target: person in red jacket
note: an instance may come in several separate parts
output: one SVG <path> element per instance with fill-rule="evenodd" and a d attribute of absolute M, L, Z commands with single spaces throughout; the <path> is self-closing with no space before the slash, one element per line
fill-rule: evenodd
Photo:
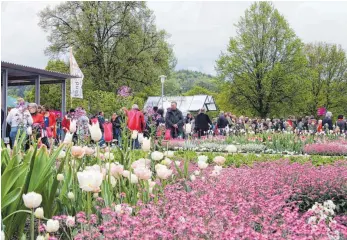
<path fill-rule="evenodd" d="M 145 130 L 146 124 L 145 120 L 144 115 L 139 109 L 138 105 L 136 104 L 134 104 L 131 110 L 126 110 L 128 109 L 124 108 L 123 109 L 127 117 L 127 126 L 130 131 L 138 131 L 138 133 L 142 133 Z M 137 138 L 135 139 L 134 140 L 134 145 L 133 145 L 136 149 L 140 148 L 140 145 L 138 141 L 138 138 Z"/>

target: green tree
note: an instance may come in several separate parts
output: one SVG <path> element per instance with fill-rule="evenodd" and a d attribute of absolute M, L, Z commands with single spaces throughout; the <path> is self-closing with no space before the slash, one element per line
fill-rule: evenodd
<path fill-rule="evenodd" d="M 154 79 L 163 74 L 168 74 L 175 64 L 171 46 L 166 41 L 168 35 L 165 31 L 156 29 L 153 13 L 147 7 L 145 2 L 120 2 L 114 1 L 82 2 L 72 1 L 63 3 L 52 9 L 48 7 L 39 13 L 40 20 L 39 25 L 49 33 L 48 39 L 51 45 L 46 49 L 46 54 L 53 56 L 62 53 L 67 52 L 69 47 L 73 47 L 76 59 L 85 75 L 84 88 L 89 89 L 94 89 L 113 92 L 122 85 L 130 86 L 136 91 L 140 90 L 145 86 L 151 85 L 153 89 L 160 87 Z"/>
<path fill-rule="evenodd" d="M 343 113 L 346 109 L 345 104 L 347 100 L 347 60 L 345 51 L 339 45 L 323 43 L 318 43 L 305 45 L 305 52 L 308 62 L 308 72 L 307 77 L 310 95 L 307 102 L 310 114 L 316 114 L 317 108 L 323 106 L 332 111 Z"/>
<path fill-rule="evenodd" d="M 302 83 L 303 71 L 305 64 L 305 58 L 302 50 L 303 44 L 290 27 L 288 23 L 285 19 L 274 7 L 270 2 L 255 2 L 245 13 L 236 26 L 237 30 L 237 36 L 230 39 L 227 52 L 222 54 L 217 62 L 217 70 L 220 77 L 225 80 L 229 81 L 229 102 L 239 110 L 243 109 L 254 114 L 263 117 L 276 114 L 279 109 L 290 109 L 290 103 L 295 102 L 295 99 L 300 97 L 302 90 L 299 85 Z"/>

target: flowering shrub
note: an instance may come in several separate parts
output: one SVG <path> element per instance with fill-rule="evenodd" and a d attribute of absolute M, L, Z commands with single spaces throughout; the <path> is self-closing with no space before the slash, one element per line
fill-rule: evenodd
<path fill-rule="evenodd" d="M 304 150 L 304 152 L 308 154 L 323 155 L 338 155 L 342 156 L 343 155 L 347 155 L 347 141 L 335 141 L 331 142 L 322 142 L 311 144 L 309 144 L 305 145 Z"/>
<path fill-rule="evenodd" d="M 347 169 L 346 163 L 339 163 L 315 169 L 311 164 L 290 164 L 286 161 L 278 162 L 258 163 L 252 168 L 247 167 L 220 169 L 209 167 L 198 172 L 189 184 L 189 192 L 180 182 L 166 186 L 164 196 L 155 203 L 146 204 L 138 203 L 136 207 L 136 214 L 132 215 L 132 211 L 128 211 L 126 205 L 118 206 L 114 209 L 110 208 L 101 208 L 99 218 L 94 217 L 92 223 L 82 213 L 82 218 L 77 218 L 77 222 L 81 223 L 82 228 L 90 231 L 84 231 L 80 229 L 74 239 L 90 239 L 102 236 L 106 239 L 223 239 L 330 239 L 337 236 L 347 237 L 346 219 L 335 215 L 336 204 L 333 198 L 321 205 L 330 210 L 323 215 L 314 210 L 322 206 L 316 203 L 311 205 L 313 211 L 300 213 L 300 201 L 287 201 L 294 195 L 301 193 L 303 188 L 319 188 L 327 184 L 344 193 L 344 203 L 347 204 L 347 193 L 346 189 Z M 311 217 L 317 214 L 322 217 L 327 216 L 328 221 L 320 221 Z M 307 193 L 310 197 L 314 198 L 314 193 Z M 217 171 L 219 174 L 210 174 Z"/>
<path fill-rule="evenodd" d="M 117 94 L 122 97 L 127 97 L 131 95 L 131 88 L 126 86 L 121 86 L 118 90 Z"/>
<path fill-rule="evenodd" d="M 250 144 L 239 145 L 238 148 L 243 152 L 254 152 L 259 153 L 264 151 L 266 147 L 264 145 L 253 143 L 248 143 Z"/>

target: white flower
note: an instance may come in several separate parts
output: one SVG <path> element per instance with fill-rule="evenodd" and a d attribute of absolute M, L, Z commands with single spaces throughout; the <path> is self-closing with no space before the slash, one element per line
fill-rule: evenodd
<path fill-rule="evenodd" d="M 73 227 L 75 224 L 75 217 L 71 216 L 68 216 L 66 220 L 66 225 L 69 227 Z"/>
<path fill-rule="evenodd" d="M 100 187 L 102 183 L 103 178 L 103 174 L 99 171 L 91 170 L 86 170 L 82 172 L 77 172 L 77 176 L 80 188 L 84 191 L 89 192 L 98 192 L 100 191 Z"/>
<path fill-rule="evenodd" d="M 200 171 L 199 170 L 195 170 L 194 173 L 196 176 L 200 175 Z"/>
<path fill-rule="evenodd" d="M 195 175 L 191 175 L 190 178 L 191 181 L 195 181 L 196 179 Z"/>
<path fill-rule="evenodd" d="M 172 158 L 170 157 L 174 157 L 174 152 L 172 151 L 165 151 L 164 154 L 164 156 Z"/>
<path fill-rule="evenodd" d="M 168 169 L 166 166 L 164 167 L 158 167 L 160 168 L 156 169 L 157 173 L 157 176 L 161 179 L 167 179 L 171 176 L 173 171 Z"/>
<path fill-rule="evenodd" d="M 44 212 L 43 208 L 40 207 L 36 209 L 34 213 L 35 217 L 41 219 L 45 218 L 44 217 Z"/>
<path fill-rule="evenodd" d="M 215 163 L 220 165 L 225 164 L 223 163 L 227 160 L 222 156 L 216 156 L 213 160 Z"/>
<path fill-rule="evenodd" d="M 328 200 L 323 203 L 324 207 L 326 207 L 330 209 L 335 209 L 336 207 L 336 206 L 333 202 L 332 200 Z"/>
<path fill-rule="evenodd" d="M 47 221 L 46 230 L 46 231 L 50 233 L 58 231 L 59 227 L 59 222 L 58 220 L 54 220 L 50 219 Z"/>
<path fill-rule="evenodd" d="M 181 162 L 179 161 L 175 161 L 175 164 L 178 168 L 180 166 Z"/>
<path fill-rule="evenodd" d="M 119 204 L 118 203 L 115 207 L 115 212 L 118 213 L 122 213 L 122 206 Z"/>
<path fill-rule="evenodd" d="M 158 161 L 162 160 L 164 156 L 163 153 L 156 151 L 155 151 L 151 153 L 151 157 L 154 161 Z"/>
<path fill-rule="evenodd" d="M 186 221 L 184 217 L 182 215 L 181 218 L 180 216 L 178 220 L 182 223 L 185 223 Z"/>
<path fill-rule="evenodd" d="M 114 158 L 115 158 L 113 153 L 107 152 L 104 154 L 105 159 L 114 160 Z"/>
<path fill-rule="evenodd" d="M 122 173 L 122 176 L 128 178 L 129 178 L 130 174 L 130 171 L 126 170 L 125 169 Z"/>
<path fill-rule="evenodd" d="M 94 194 L 93 192 L 93 198 L 95 199 L 99 197 L 99 195 L 96 191 Z"/>
<path fill-rule="evenodd" d="M 190 134 L 192 131 L 192 125 L 189 123 L 188 122 L 185 126 L 185 130 L 186 134 Z"/>
<path fill-rule="evenodd" d="M 142 144 L 142 150 L 146 152 L 150 151 L 151 144 L 151 140 L 150 138 L 148 139 L 149 138 L 144 138 Z"/>
<path fill-rule="evenodd" d="M 168 158 L 166 158 L 162 161 L 162 165 L 163 164 L 167 166 L 171 166 L 169 165 L 173 162 Z"/>
<path fill-rule="evenodd" d="M 70 191 L 67 195 L 69 199 L 72 199 L 70 200 L 74 199 L 74 194 L 71 192 Z"/>
<path fill-rule="evenodd" d="M 37 236 L 36 240 L 45 240 L 45 237 L 40 235 L 38 236 Z"/>
<path fill-rule="evenodd" d="M 150 166 L 151 161 L 148 159 L 147 159 L 142 158 L 138 160 L 133 162 L 131 165 L 131 166 L 133 169 L 140 168 L 149 168 Z"/>
<path fill-rule="evenodd" d="M 32 135 L 32 127 L 30 126 L 29 127 L 28 126 L 26 130 L 27 134 L 28 135 Z"/>
<path fill-rule="evenodd" d="M 148 183 L 150 188 L 153 188 L 156 184 L 156 182 L 151 180 L 152 179 L 148 179 Z"/>
<path fill-rule="evenodd" d="M 112 187 L 115 187 L 117 183 L 117 182 L 115 178 L 116 177 L 110 176 L 110 183 Z M 106 176 L 106 179 L 108 179 L 108 176 Z"/>
<path fill-rule="evenodd" d="M 140 144 L 142 144 L 144 139 L 144 137 L 143 133 L 138 133 L 138 140 Z"/>
<path fill-rule="evenodd" d="M 126 207 L 126 209 L 129 215 L 131 215 L 133 210 L 132 207 Z"/>
<path fill-rule="evenodd" d="M 58 182 L 59 181 L 63 181 L 64 179 L 64 175 L 62 174 L 58 174 L 57 177 Z"/>
<path fill-rule="evenodd" d="M 133 139 L 137 139 L 138 135 L 138 131 L 136 130 L 132 131 L 131 139 L 132 138 Z"/>
<path fill-rule="evenodd" d="M 98 122 L 96 123 L 91 124 L 93 125 L 89 125 L 89 130 L 91 135 L 91 139 L 96 142 L 100 141 L 100 140 L 102 137 L 102 133 L 100 128 Z"/>
<path fill-rule="evenodd" d="M 200 155 L 199 157 L 198 155 L 198 161 L 202 161 L 207 162 L 208 158 L 208 157 L 204 155 Z"/>
<path fill-rule="evenodd" d="M 38 194 L 34 192 L 29 192 L 31 193 L 23 194 L 22 199 L 23 197 L 24 205 L 28 208 L 33 209 L 39 207 L 42 201 L 42 197 L 41 194 Z"/>
<path fill-rule="evenodd" d="M 220 166 L 214 166 L 214 171 L 216 171 L 220 172 L 223 168 Z"/>
<path fill-rule="evenodd" d="M 131 174 L 129 177 L 131 183 L 133 184 L 137 184 L 138 182 L 138 178 L 135 174 Z"/>
<path fill-rule="evenodd" d="M 206 169 L 208 167 L 208 163 L 206 161 L 200 160 L 198 162 L 198 167 L 201 169 Z"/>
<path fill-rule="evenodd" d="M 226 147 L 226 151 L 229 153 L 236 153 L 237 151 L 237 147 L 234 145 L 229 145 Z"/>
<path fill-rule="evenodd" d="M 158 171 L 158 169 L 162 168 L 167 169 L 167 166 L 162 164 L 156 164 L 155 166 L 155 170 Z"/>
<path fill-rule="evenodd" d="M 72 143 L 73 133 L 67 132 L 66 131 L 65 137 L 63 142 L 67 144 L 68 144 Z"/>
<path fill-rule="evenodd" d="M 1 231 L 1 240 L 5 240 L 5 235 L 3 231 Z"/>
<path fill-rule="evenodd" d="M 134 174 L 140 179 L 145 180 L 149 180 L 151 178 L 152 174 L 151 170 L 145 167 L 141 167 L 140 169 L 139 167 L 134 170 Z"/>
<path fill-rule="evenodd" d="M 77 129 L 76 125 L 77 121 L 76 120 L 72 120 L 70 123 L 69 131 L 72 133 L 75 133 Z"/>
<path fill-rule="evenodd" d="M 66 152 L 64 151 L 60 151 L 58 156 L 57 159 L 61 159 L 65 158 L 66 154 Z"/>

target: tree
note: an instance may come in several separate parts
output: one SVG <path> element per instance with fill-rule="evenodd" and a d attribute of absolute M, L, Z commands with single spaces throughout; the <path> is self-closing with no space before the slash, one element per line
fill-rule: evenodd
<path fill-rule="evenodd" d="M 54 56 L 67 51 L 69 47 L 73 47 L 76 59 L 85 75 L 86 79 L 84 84 L 87 89 L 96 89 L 106 91 L 113 91 L 122 85 L 132 86 L 133 90 L 139 90 L 148 85 L 159 88 L 159 84 L 153 81 L 160 75 L 168 73 L 175 63 L 171 47 L 166 41 L 168 35 L 164 30 L 158 31 L 155 26 L 153 13 L 147 7 L 145 2 L 119 2 L 115 1 L 79 2 L 65 2 L 52 9 L 48 7 L 39 13 L 40 20 L 39 25 L 46 31 L 50 33 L 48 37 L 50 45 L 46 51 L 47 55 Z"/>
<path fill-rule="evenodd" d="M 339 46 L 334 44 L 320 43 L 308 44 L 305 47 L 305 52 L 308 63 L 308 72 L 307 77 L 309 84 L 309 89 L 310 95 L 308 103 L 310 114 L 316 114 L 317 108 L 324 106 L 330 110 L 334 110 L 337 112 L 342 112 L 347 110 L 342 106 L 346 104 L 347 86 L 347 60 L 345 51 Z"/>
<path fill-rule="evenodd" d="M 223 53 L 217 61 L 217 71 L 220 77 L 229 82 L 230 96 L 229 101 L 240 110 L 241 108 L 263 117 L 276 113 L 279 107 L 289 109 L 289 103 L 295 102 L 295 98 L 299 97 L 301 92 L 300 83 L 302 82 L 303 72 L 305 65 L 305 58 L 302 51 L 303 45 L 282 15 L 277 11 L 271 3 L 265 2 L 255 2 L 245 13 L 236 26 L 237 30 L 237 36 L 230 39 L 229 45 L 226 53 Z"/>

